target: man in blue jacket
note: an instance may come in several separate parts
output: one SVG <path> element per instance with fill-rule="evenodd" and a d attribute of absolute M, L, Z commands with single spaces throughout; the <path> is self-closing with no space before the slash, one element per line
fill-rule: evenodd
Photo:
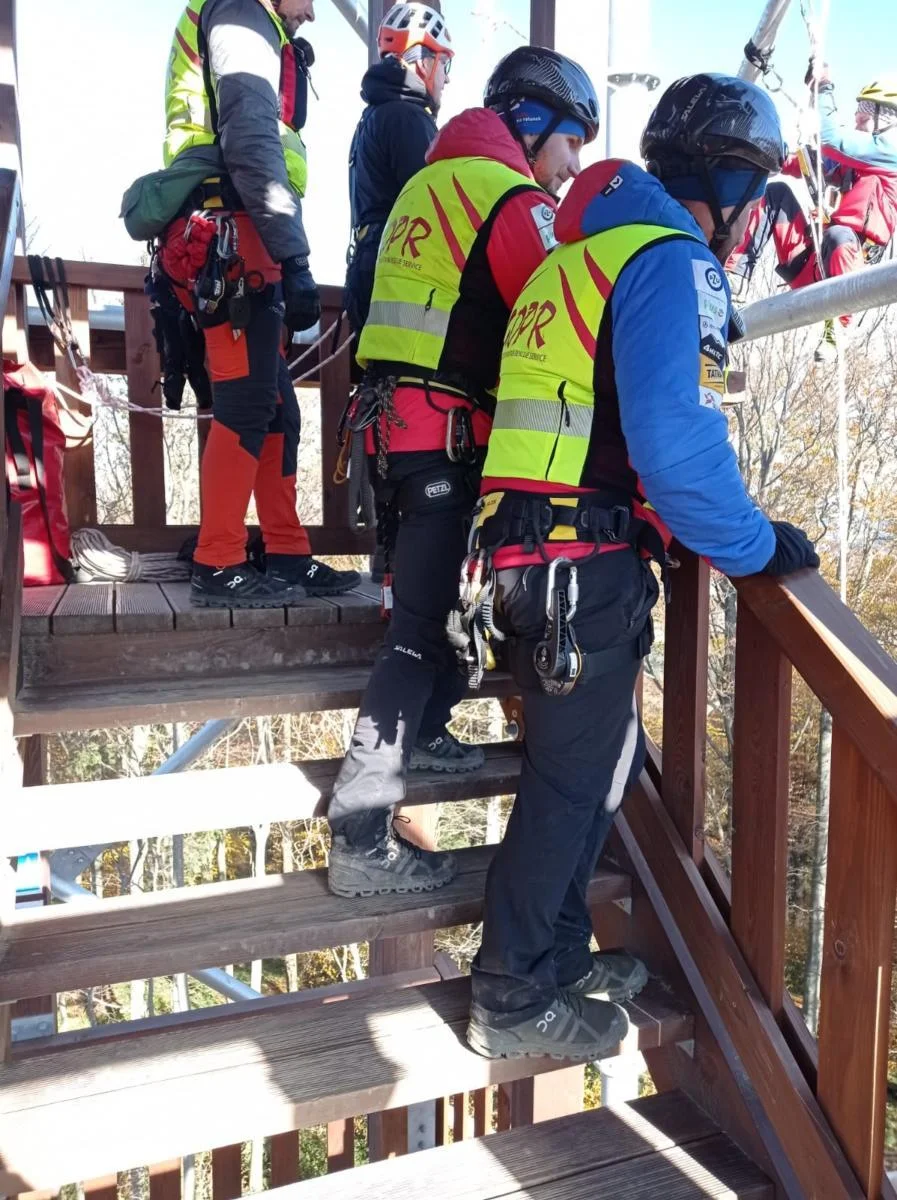
<path fill-rule="evenodd" d="M 349 160 L 349 187 L 352 233 L 352 243 L 345 287 L 345 307 L 353 332 L 358 334 L 367 318 L 380 239 L 392 208 L 404 186 L 425 164 L 425 155 L 437 132 L 436 119 L 454 55 L 450 34 L 441 13 L 429 3 L 415 2 L 394 4 L 386 14 L 378 32 L 378 48 L 382 59 L 363 75 L 361 95 L 366 105 L 353 137 Z"/>
<path fill-rule="evenodd" d="M 731 324 L 730 297 L 722 265 L 785 154 L 775 105 L 763 90 L 735 78 L 705 74 L 677 81 L 661 98 L 641 141 L 649 173 L 624 161 L 599 162 L 578 176 L 558 212 L 554 231 L 560 246 L 532 276 L 519 297 L 506 333 L 497 406 L 484 469 L 474 546 L 483 553 L 474 584 L 494 593 L 494 612 L 480 618 L 484 637 L 492 620 L 511 642 L 510 664 L 523 697 L 526 737 L 519 789 L 506 834 L 488 875 L 482 945 L 472 970 L 473 1002 L 467 1040 L 489 1058 L 541 1054 L 589 1060 L 608 1054 L 626 1034 L 629 1020 L 618 1002 L 636 993 L 648 979 L 644 966 L 624 952 L 592 955 L 587 889 L 594 867 L 627 789 L 643 765 L 644 742 L 633 692 L 640 664 L 652 641 L 650 614 L 659 590 L 646 558 L 664 558 L 664 527 L 727 575 L 784 574 L 819 562 L 804 532 L 767 518 L 746 493 L 721 408 Z"/>

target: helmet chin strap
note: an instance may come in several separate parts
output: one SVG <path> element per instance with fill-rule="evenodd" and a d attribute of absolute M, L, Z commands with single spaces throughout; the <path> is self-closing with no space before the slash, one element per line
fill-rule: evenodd
<path fill-rule="evenodd" d="M 731 235 L 731 229 L 750 202 L 758 185 L 768 172 L 757 169 L 741 198 L 733 208 L 728 218 L 724 218 L 716 189 L 712 177 L 708 160 L 702 157 L 695 159 L 699 174 L 704 184 L 706 201 L 710 210 L 715 226 L 709 243 L 711 251 L 715 253 L 723 247 Z"/>

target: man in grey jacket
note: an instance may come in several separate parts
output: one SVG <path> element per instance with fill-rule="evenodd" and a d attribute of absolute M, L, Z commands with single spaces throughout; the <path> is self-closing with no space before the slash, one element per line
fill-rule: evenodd
<path fill-rule="evenodd" d="M 213 419 L 201 466 L 202 521 L 194 559 L 192 602 L 207 607 L 275 607 L 296 602 L 306 594 L 335 594 L 357 584 L 357 572 L 337 572 L 312 558 L 308 536 L 296 513 L 296 476 L 300 423 L 298 404 L 282 352 L 284 323 L 294 332 L 313 327 L 321 315 L 318 291 L 310 269 L 301 206 L 307 179 L 305 148 L 300 133 L 305 122 L 312 47 L 296 33 L 304 22 L 314 20 L 314 0 L 190 0 L 175 31 L 167 77 L 165 163 L 218 146 L 224 170 L 207 178 L 162 239 L 161 265 L 181 303 L 191 311 L 204 332 L 213 396 Z M 265 573 L 247 561 L 245 513 L 254 492 L 266 555 Z"/>

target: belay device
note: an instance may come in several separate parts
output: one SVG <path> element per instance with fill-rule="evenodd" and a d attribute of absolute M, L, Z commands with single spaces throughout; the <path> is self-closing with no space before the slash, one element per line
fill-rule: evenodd
<path fill-rule="evenodd" d="M 556 558 L 549 564 L 546 595 L 546 626 L 543 640 L 538 643 L 533 652 L 533 664 L 542 690 L 549 696 L 565 696 L 571 693 L 583 671 L 584 660 L 576 640 L 572 620 L 576 613 L 579 595 L 577 569 L 570 559 Z M 565 588 L 557 583 L 557 573 L 562 567 L 568 570 L 568 582 Z"/>

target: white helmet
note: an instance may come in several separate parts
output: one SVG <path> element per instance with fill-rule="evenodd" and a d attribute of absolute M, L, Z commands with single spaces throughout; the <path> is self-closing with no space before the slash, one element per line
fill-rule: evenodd
<path fill-rule="evenodd" d="M 416 2 L 394 4 L 385 15 L 378 32 L 378 47 L 381 58 L 391 54 L 403 58 L 408 51 L 419 46 L 435 55 L 441 54 L 451 58 L 454 54 L 449 33 L 442 15 L 431 4 Z"/>

